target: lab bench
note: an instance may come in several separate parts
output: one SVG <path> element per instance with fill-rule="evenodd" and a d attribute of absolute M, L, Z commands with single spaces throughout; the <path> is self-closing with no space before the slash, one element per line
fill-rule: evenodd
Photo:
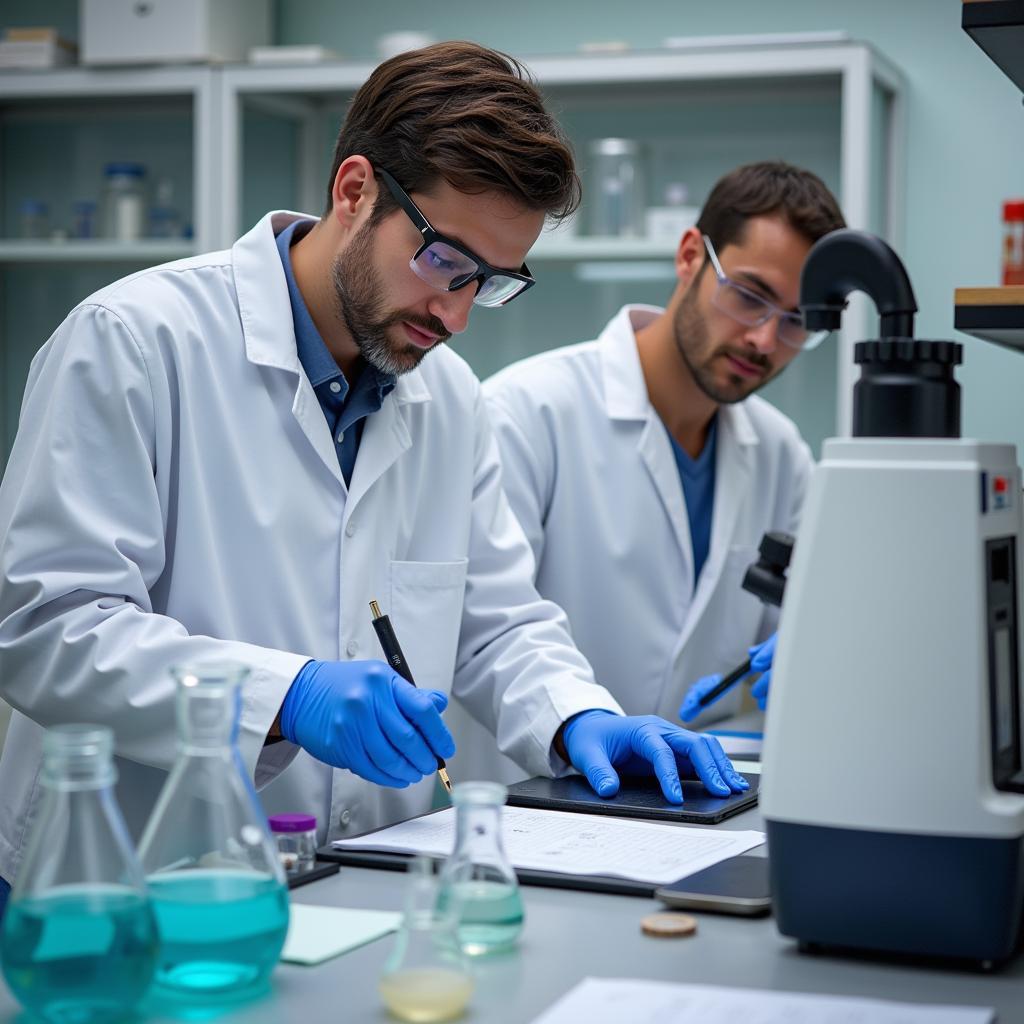
<path fill-rule="evenodd" d="M 1024 956 L 999 972 L 986 974 L 939 965 L 911 966 L 888 960 L 801 954 L 793 941 L 780 937 L 772 917 L 753 919 L 699 913 L 697 934 L 688 938 L 656 938 L 641 934 L 640 919 L 663 906 L 651 899 L 525 886 L 526 923 L 517 951 L 473 962 L 476 984 L 464 1024 L 527 1024 L 586 976 L 633 978 L 927 1003 L 993 1006 L 1000 1024 L 1024 1022 Z M 347 1024 L 385 1024 L 389 1019 L 375 987 L 395 938 L 389 936 L 312 968 L 280 963 L 273 973 L 271 992 L 263 998 L 209 1019 L 225 1023 L 280 1024 L 282 1020 L 343 1021 Z M 343 866 L 339 874 L 292 891 L 296 903 L 397 910 L 403 905 L 404 874 Z M 25 1024 L 13 999 L 0 982 L 0 1024 Z M 763 829 L 758 810 L 750 810 L 715 828 Z M 164 1022 L 174 1017 L 145 1018 Z"/>

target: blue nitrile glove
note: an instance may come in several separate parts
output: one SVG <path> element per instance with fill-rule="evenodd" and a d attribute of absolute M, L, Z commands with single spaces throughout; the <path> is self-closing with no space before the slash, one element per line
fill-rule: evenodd
<path fill-rule="evenodd" d="M 446 694 L 436 690 L 415 688 L 382 661 L 309 661 L 299 672 L 286 695 L 281 709 L 280 724 L 283 737 L 329 765 L 347 769 L 369 781 L 401 789 L 437 771 L 437 757 L 448 758 L 455 753 L 455 744 L 439 713 L 449 704 Z"/>
<path fill-rule="evenodd" d="M 769 639 L 748 649 L 752 665 L 749 674 L 761 673 L 761 677 L 752 685 L 751 692 L 761 710 L 765 710 L 771 675 L 771 667 L 775 649 L 777 633 L 773 633 Z M 703 707 L 700 702 L 705 695 L 716 687 L 722 678 L 720 673 L 703 677 L 689 687 L 679 711 L 679 717 L 684 721 L 690 721 L 726 694 L 731 692 L 731 687 Z"/>
<path fill-rule="evenodd" d="M 675 804 L 683 803 L 680 770 L 688 777 L 699 777 L 711 794 L 722 797 L 748 789 L 749 783 L 736 772 L 716 738 L 682 729 L 657 716 L 622 716 L 596 709 L 575 715 L 564 726 L 563 741 L 571 763 L 586 776 L 595 792 L 602 797 L 613 797 L 619 790 L 619 771 L 628 775 L 656 775 L 667 800 Z"/>

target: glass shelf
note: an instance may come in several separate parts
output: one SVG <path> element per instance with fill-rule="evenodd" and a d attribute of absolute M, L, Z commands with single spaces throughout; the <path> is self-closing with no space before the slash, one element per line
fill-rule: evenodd
<path fill-rule="evenodd" d="M 159 263 L 186 257 L 195 253 L 194 241 L 186 239 L 146 239 L 130 242 L 101 239 L 38 240 L 0 239 L 0 263 Z"/>

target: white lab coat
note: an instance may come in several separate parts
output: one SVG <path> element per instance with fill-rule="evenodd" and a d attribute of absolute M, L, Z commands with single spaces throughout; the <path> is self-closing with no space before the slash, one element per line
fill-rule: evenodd
<path fill-rule="evenodd" d="M 692 546 L 682 486 L 668 434 L 648 397 L 633 333 L 663 311 L 654 307 L 630 306 L 620 311 L 596 341 L 544 353 L 503 370 L 483 384 L 503 462 L 504 487 L 535 554 L 537 590 L 566 610 L 574 640 L 591 663 L 598 681 L 612 692 L 628 714 L 657 714 L 679 725 L 678 710 L 689 684 L 708 673 L 729 671 L 745 658 L 749 646 L 769 636 L 778 615 L 740 587 L 766 530 L 795 531 L 812 463 L 811 453 L 790 420 L 758 396 L 719 410 L 716 475 L 710 550 L 695 589 Z M 455 715 L 462 771 L 512 782 L 523 772 L 487 746 L 476 724 Z M 697 726 L 736 707 L 738 692 L 698 718 Z"/>
<path fill-rule="evenodd" d="M 367 603 L 375 597 L 390 615 L 419 685 L 453 692 L 496 733 L 503 750 L 538 774 L 566 769 L 549 747 L 560 722 L 588 706 L 621 711 L 569 642 L 562 611 L 536 594 L 531 553 L 501 491 L 499 458 L 476 377 L 459 357 L 445 347 L 401 379 L 380 410 L 367 420 L 350 487 L 346 489 L 324 414 L 298 360 L 287 288 L 274 237 L 296 214 L 268 215 L 232 248 L 140 272 L 99 291 L 75 309 L 33 360 L 14 449 L 0 492 L 0 694 L 16 708 L 0 766 L 0 877 L 14 879 L 37 808 L 42 727 L 68 721 L 102 722 L 115 728 L 121 806 L 137 839 L 176 752 L 171 666 L 206 659 L 232 659 L 250 668 L 242 703 L 240 749 L 268 810 L 316 813 L 321 843 L 429 810 L 434 778 L 402 791 L 383 788 L 323 765 L 285 741 L 264 747 L 264 738 L 297 671 L 309 659 L 380 658 Z"/>

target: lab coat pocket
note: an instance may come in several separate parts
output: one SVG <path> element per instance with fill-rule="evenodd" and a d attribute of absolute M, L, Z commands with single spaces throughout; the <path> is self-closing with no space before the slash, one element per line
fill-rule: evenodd
<path fill-rule="evenodd" d="M 417 685 L 450 693 L 460 631 L 468 565 L 468 558 L 449 562 L 391 561 L 391 594 L 390 617 Z"/>

